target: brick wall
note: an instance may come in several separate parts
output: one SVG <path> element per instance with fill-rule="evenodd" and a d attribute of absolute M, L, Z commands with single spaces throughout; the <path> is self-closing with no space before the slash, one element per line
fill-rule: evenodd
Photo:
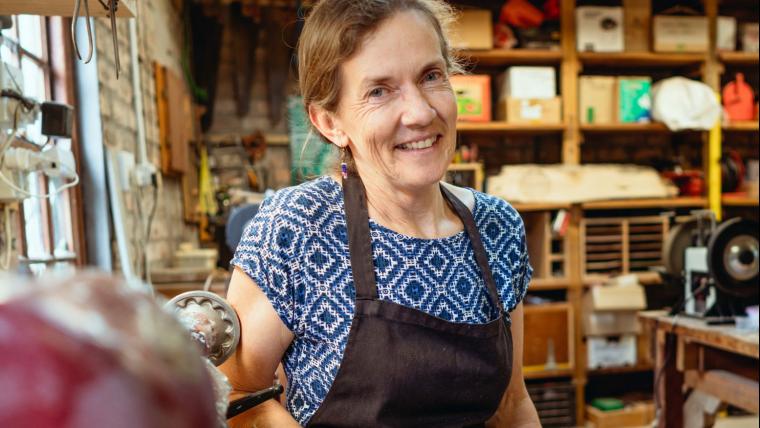
<path fill-rule="evenodd" d="M 150 162 L 158 167 L 160 163 L 158 128 L 155 97 L 155 82 L 152 63 L 157 61 L 181 75 L 182 24 L 179 12 L 167 0 L 140 0 L 138 15 L 138 41 L 147 151 Z M 115 148 L 137 154 L 136 115 L 133 102 L 134 90 L 132 83 L 128 21 L 124 19 L 117 20 L 121 71 L 120 78 L 116 79 L 113 46 L 109 19 L 96 19 L 96 37 L 100 86 L 100 99 L 104 144 L 111 148 Z M 197 242 L 197 228 L 184 222 L 181 180 L 164 177 L 147 249 L 152 266 L 163 266 L 171 262 L 173 252 L 181 241 Z M 142 204 L 144 214 L 148 212 L 152 203 L 151 191 L 145 191 L 141 201 L 137 194 L 125 193 L 125 228 L 131 236 L 131 252 L 133 257 L 141 246 L 136 233 L 138 203 Z M 118 251 L 114 242 L 114 265 L 118 267 Z"/>

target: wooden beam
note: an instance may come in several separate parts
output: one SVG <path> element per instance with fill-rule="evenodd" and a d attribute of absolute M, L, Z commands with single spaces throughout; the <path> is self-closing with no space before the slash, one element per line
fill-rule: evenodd
<path fill-rule="evenodd" d="M 756 414 L 760 411 L 760 394 L 758 382 L 724 370 L 712 370 L 700 373 L 698 370 L 686 370 L 684 377 L 685 384 L 690 387 L 705 392 L 718 398 L 722 401 Z"/>

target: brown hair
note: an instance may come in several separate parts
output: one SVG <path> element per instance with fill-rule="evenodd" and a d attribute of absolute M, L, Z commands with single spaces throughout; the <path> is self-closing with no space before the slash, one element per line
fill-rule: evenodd
<path fill-rule="evenodd" d="M 413 10 L 421 12 L 428 18 L 439 36 L 441 50 L 450 74 L 460 72 L 461 68 L 455 57 L 448 40 L 449 27 L 456 17 L 453 8 L 442 0 L 322 0 L 315 5 L 306 20 L 298 44 L 299 85 L 305 108 L 315 105 L 332 112 L 337 109 L 341 82 L 340 65 L 352 55 L 366 36 L 378 28 L 382 22 L 399 12 Z"/>

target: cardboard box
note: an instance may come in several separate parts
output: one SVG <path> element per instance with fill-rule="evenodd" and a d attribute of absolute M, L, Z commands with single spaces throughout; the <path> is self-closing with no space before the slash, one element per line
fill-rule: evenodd
<path fill-rule="evenodd" d="M 747 52 L 757 53 L 760 49 L 760 28 L 758 23 L 746 23 L 741 25 L 742 33 L 741 31 L 742 45 L 742 51 Z"/>
<path fill-rule="evenodd" d="M 619 122 L 624 123 L 650 122 L 651 118 L 651 109 L 652 105 L 651 92 L 651 77 L 619 77 L 617 80 L 617 94 L 618 106 L 617 117 Z"/>
<path fill-rule="evenodd" d="M 717 17 L 716 42 L 716 49 L 720 51 L 735 51 L 736 49 L 737 22 L 735 17 L 723 16 Z"/>
<path fill-rule="evenodd" d="M 650 2 L 638 0 L 623 0 L 624 18 L 624 49 L 628 52 L 647 52 L 650 50 L 651 18 L 651 6 Z"/>
<path fill-rule="evenodd" d="M 500 100 L 508 98 L 521 99 L 550 99 L 557 96 L 556 85 L 556 73 L 554 67 L 536 66 L 514 66 L 509 68 L 498 77 L 499 90 L 498 99 Z"/>
<path fill-rule="evenodd" d="M 465 121 L 486 122 L 491 121 L 491 80 L 489 75 L 468 75 L 460 76 L 452 76 L 450 79 L 456 98 L 458 113 L 458 120 Z"/>
<path fill-rule="evenodd" d="M 623 7 L 617 7 L 581 6 L 576 8 L 576 38 L 578 51 L 611 52 L 620 52 L 624 50 L 624 28 Z"/>
<path fill-rule="evenodd" d="M 622 409 L 609 411 L 605 411 L 597 409 L 589 405 L 586 406 L 586 419 L 596 428 L 617 428 L 650 426 L 655 417 L 655 408 L 653 402 L 640 402 L 629 405 Z"/>
<path fill-rule="evenodd" d="M 557 124 L 561 123 L 561 98 L 557 97 L 550 99 L 516 99 L 510 98 L 499 101 L 497 118 L 500 120 L 505 120 L 510 123 L 521 124 Z"/>
<path fill-rule="evenodd" d="M 617 119 L 616 86 L 616 78 L 611 76 L 579 76 L 579 115 L 581 124 L 606 124 L 615 123 Z"/>
<path fill-rule="evenodd" d="M 607 286 L 594 286 L 588 291 L 587 296 L 591 299 L 589 303 L 593 311 L 631 311 L 642 310 L 646 308 L 646 298 L 644 290 L 641 285 L 609 285 Z"/>
<path fill-rule="evenodd" d="M 639 334 L 641 330 L 638 320 L 638 311 L 619 311 L 597 312 L 587 309 L 587 305 L 584 304 L 583 321 L 583 331 L 585 336 L 610 336 L 626 334 Z"/>
<path fill-rule="evenodd" d="M 706 52 L 709 48 L 708 25 L 708 18 L 701 16 L 680 16 L 658 15 L 653 18 L 654 42 L 654 51 L 659 52 Z"/>
<path fill-rule="evenodd" d="M 492 16 L 491 11 L 487 10 L 473 9 L 466 9 L 459 14 L 457 19 L 452 26 L 451 33 L 451 47 L 459 49 L 493 49 L 493 39 Z"/>
<path fill-rule="evenodd" d="M 631 366 L 635 365 L 637 360 L 637 337 L 634 333 L 615 337 L 589 337 L 586 339 L 587 353 L 587 365 L 589 369 L 594 369 L 598 368 Z"/>

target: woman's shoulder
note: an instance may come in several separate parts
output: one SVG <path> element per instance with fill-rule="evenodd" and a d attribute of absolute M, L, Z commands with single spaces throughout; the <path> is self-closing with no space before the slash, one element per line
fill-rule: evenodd
<path fill-rule="evenodd" d="M 315 220 L 328 214 L 330 208 L 339 206 L 341 198 L 340 186 L 331 178 L 327 176 L 323 176 L 297 185 L 284 188 L 277 191 L 263 202 L 261 210 L 272 216 L 287 216 L 294 219 L 303 220 Z"/>
<path fill-rule="evenodd" d="M 494 221 L 501 223 L 522 227 L 523 222 L 521 217 L 517 210 L 508 202 L 501 198 L 478 191 L 472 190 L 476 206 L 475 212 L 476 220 L 480 220 L 487 223 Z"/>

